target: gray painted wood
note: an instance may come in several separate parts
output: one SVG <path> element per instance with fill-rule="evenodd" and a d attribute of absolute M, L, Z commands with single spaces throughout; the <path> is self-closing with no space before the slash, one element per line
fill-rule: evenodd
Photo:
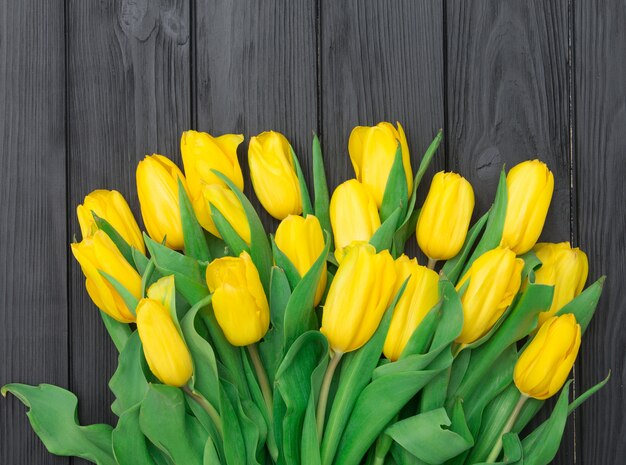
<path fill-rule="evenodd" d="M 57 0 L 43 2 L 27 0 L 0 7 L 0 122 L 0 209 L 3 218 L 0 222 L 0 369 L 0 384 L 15 382 L 34 384 L 45 382 L 67 387 L 69 360 L 68 354 L 67 245 L 65 198 L 66 194 L 65 156 L 66 152 L 64 41 L 63 1 Z M 26 464 L 68 464 L 69 459 L 50 456 L 31 429 L 22 404 L 11 395 L 0 401 L 0 463 L 9 465 Z"/>
<path fill-rule="evenodd" d="M 600 3 L 575 2 L 575 98 L 576 106 L 575 147 L 576 181 L 578 205 L 578 243 L 588 254 L 590 262 L 590 279 L 594 280 L 603 274 L 608 276 L 600 304 L 581 348 L 580 374 L 576 389 L 581 392 L 605 377 L 608 371 L 612 369 L 612 379 L 603 391 L 581 406 L 579 415 L 582 426 L 582 453 L 579 464 L 622 464 L 626 453 L 626 443 L 623 438 L 626 431 L 626 391 L 623 383 L 626 376 L 625 351 L 626 346 L 624 305 L 626 301 L 625 281 L 626 263 L 626 216 L 624 212 L 626 196 L 624 181 L 626 177 L 626 98 L 624 49 L 626 34 L 623 26 L 626 22 L 626 2 L 614 0 Z"/>

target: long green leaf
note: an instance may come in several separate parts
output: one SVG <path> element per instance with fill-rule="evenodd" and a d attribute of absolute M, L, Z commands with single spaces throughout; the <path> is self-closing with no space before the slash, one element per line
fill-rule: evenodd
<path fill-rule="evenodd" d="M 313 158 L 313 170 L 314 190 L 315 200 L 314 198 L 315 215 L 318 219 L 323 230 L 327 231 L 332 242 L 332 232 L 329 211 L 329 193 L 323 159 L 321 145 L 318 136 L 314 133 L 312 146 Z"/>
<path fill-rule="evenodd" d="M 300 189 L 302 208 L 302 216 L 306 217 L 309 214 L 313 214 L 314 212 L 311 201 L 305 177 L 300 164 L 297 155 L 290 144 L 290 150 L 292 159 L 295 167 L 299 185 Z"/>
<path fill-rule="evenodd" d="M 142 253 L 132 247 L 128 243 L 107 220 L 99 216 L 93 211 L 91 211 L 93 217 L 97 227 L 106 233 L 131 266 L 135 266 L 135 262 L 133 256 L 134 251 Z"/>
<path fill-rule="evenodd" d="M 470 228 L 463 246 L 460 252 L 453 258 L 447 261 L 440 272 L 447 277 L 454 285 L 456 285 L 465 266 L 465 263 L 469 254 L 473 247 L 475 242 L 482 231 L 489 217 L 489 212 L 487 212 Z"/>
<path fill-rule="evenodd" d="M 119 419 L 117 424 L 112 433 L 112 446 L 117 463 L 123 464 L 144 465 L 157 465 L 152 457 L 149 449 L 147 440 L 141 430 L 139 421 L 140 405 L 139 403 L 132 408 L 123 413 Z"/>
<path fill-rule="evenodd" d="M 118 352 L 118 353 L 122 351 L 131 333 L 131 330 L 128 324 L 119 322 L 100 310 L 100 314 L 104 324 Z"/>
<path fill-rule="evenodd" d="M 234 256 L 238 256 L 245 251 L 250 253 L 250 249 L 248 245 L 238 234 L 219 209 L 215 205 L 211 204 L 210 205 L 211 216 L 218 231 Z"/>
<path fill-rule="evenodd" d="M 398 143 L 393 162 L 386 185 L 380 210 L 381 221 L 383 222 L 393 214 L 397 208 L 400 208 L 400 217 L 404 219 L 408 206 L 408 200 L 409 196 L 405 170 L 404 169 L 402 149 L 400 143 Z"/>
<path fill-rule="evenodd" d="M 185 254 L 198 260 L 205 261 L 210 261 L 211 257 L 204 233 L 198 221 L 181 179 L 178 177 L 179 209 L 180 207 L 184 244 Z"/>
<path fill-rule="evenodd" d="M 395 211 L 386 219 L 373 235 L 369 242 L 369 243 L 375 247 L 377 252 L 381 252 L 383 250 L 391 248 L 398 223 L 402 213 L 401 208 L 397 207 Z"/>
<path fill-rule="evenodd" d="M 138 331 L 134 331 L 129 338 L 123 350 L 118 357 L 118 367 L 109 382 L 109 387 L 116 398 L 111 407 L 112 411 L 118 416 L 137 405 L 143 400 L 148 388 L 148 382 L 144 373 L 143 350 Z"/>

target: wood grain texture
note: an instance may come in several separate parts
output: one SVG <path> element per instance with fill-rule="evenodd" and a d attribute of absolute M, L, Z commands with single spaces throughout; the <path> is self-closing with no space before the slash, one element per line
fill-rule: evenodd
<path fill-rule="evenodd" d="M 65 86 L 63 17 L 63 2 L 59 0 L 44 2 L 27 0 L 0 7 L 0 170 L 2 177 L 0 184 L 0 208 L 3 218 L 0 224 L 0 362 L 0 385 L 11 382 L 34 384 L 51 383 L 66 387 L 68 383 L 67 259 L 65 198 L 66 192 L 65 156 Z M 33 432 L 25 414 L 26 408 L 14 397 L 0 400 L 0 463 L 9 465 L 24 464 L 68 464 L 70 459 L 51 456 Z"/>
<path fill-rule="evenodd" d="M 184 0 L 160 1 L 156 0 L 109 2 L 90 2 L 71 0 L 68 4 L 68 71 L 69 171 L 70 181 L 67 207 L 70 217 L 70 233 L 81 237 L 74 209 L 90 191 L 98 188 L 117 189 L 125 196 L 139 219 L 139 213 L 135 182 L 135 166 L 146 154 L 160 153 L 180 162 L 179 141 L 181 133 L 190 126 L 190 50 L 189 2 Z M 95 306 L 90 300 L 84 287 L 84 277 L 77 262 L 72 259 L 70 289 L 71 311 L 71 387 L 80 399 L 80 416 L 83 423 L 104 422 L 115 424 L 115 419 L 110 410 L 112 395 L 108 388 L 108 381 L 117 366 L 117 355 Z M 74 463 L 87 463 L 75 459 Z"/>
<path fill-rule="evenodd" d="M 493 201 L 500 171 L 505 164 L 507 169 L 524 160 L 538 158 L 546 162 L 554 174 L 556 188 L 541 240 L 559 242 L 571 239 L 570 176 L 571 169 L 569 132 L 570 69 L 568 59 L 569 13 L 567 0 L 540 2 L 470 2 L 451 0 L 446 4 L 447 58 L 448 147 L 450 167 L 467 177 L 475 188 L 476 200 L 475 215 L 484 213 Z M 555 463 L 565 465 L 574 463 L 576 454 L 575 417 L 571 415 Z M 533 429 L 549 415 L 553 404 L 549 403 L 529 428 Z"/>
<path fill-rule="evenodd" d="M 344 2 L 321 1 L 321 58 L 322 142 L 325 155 L 329 161 L 329 187 L 333 189 L 342 182 L 355 176 L 347 150 L 350 131 L 357 125 L 374 125 L 382 121 L 400 122 L 406 130 L 414 171 L 416 170 L 422 155 L 444 122 L 443 10 L 441 1 L 415 1 L 382 2 L 370 1 L 363 2 L 355 1 Z M 421 197 L 427 191 L 432 174 L 446 167 L 443 146 L 436 157 L 420 189 Z M 409 253 L 413 255 L 418 251 L 415 241 L 411 238 L 407 244 Z"/>
<path fill-rule="evenodd" d="M 227 133 L 243 133 L 247 140 L 240 146 L 239 154 L 246 181 L 245 192 L 257 208 L 266 227 L 272 232 L 278 223 L 264 212 L 252 192 L 247 166 L 247 147 L 249 138 L 267 130 L 275 130 L 283 133 L 290 141 L 298 155 L 304 171 L 310 175 L 312 168 L 310 164 L 312 133 L 318 131 L 317 94 L 316 3 L 309 0 L 260 2 L 253 0 L 232 2 L 228 0 L 197 0 L 195 11 L 194 57 L 195 125 L 197 129 L 216 135 Z"/>
<path fill-rule="evenodd" d="M 626 2 L 614 0 L 603 2 L 576 2 L 575 17 L 576 122 L 575 141 L 576 182 L 578 203 L 578 241 L 590 259 L 590 282 L 605 274 L 607 278 L 602 299 L 581 348 L 580 379 L 577 389 L 581 392 L 605 377 L 608 371 L 612 369 L 612 379 L 606 387 L 582 406 L 580 412 L 582 427 L 582 449 L 581 464 L 621 464 L 626 456 L 626 418 L 624 414 L 626 403 L 626 367 L 625 360 L 626 346 L 624 305 L 626 301 L 625 279 L 626 271 L 626 189 L 624 182 L 626 175 L 626 98 L 624 48 L 626 41 Z"/>

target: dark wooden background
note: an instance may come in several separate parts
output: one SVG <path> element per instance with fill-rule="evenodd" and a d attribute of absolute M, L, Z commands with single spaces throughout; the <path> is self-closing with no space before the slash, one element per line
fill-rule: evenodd
<path fill-rule="evenodd" d="M 596 317 L 587 335 L 574 373 L 577 393 L 614 371 L 610 384 L 572 415 L 556 464 L 623 465 L 626 454 L 626 309 L 624 305 L 626 264 L 626 0 L 553 0 L 529 1 L 408 0 L 364 1 L 307 0 L 273 1 L 241 0 L 1 0 L 0 7 L 0 327 L 0 382 L 53 383 L 72 389 L 79 397 L 81 422 L 113 422 L 107 381 L 116 364 L 116 353 L 84 289 L 83 277 L 67 246 L 78 230 L 74 207 L 95 187 L 120 189 L 137 212 L 134 172 L 137 161 L 147 153 L 158 152 L 180 161 L 179 138 L 183 129 L 194 128 L 216 134 L 236 132 L 251 136 L 268 129 L 281 130 L 292 141 L 309 173 L 311 131 L 321 134 L 332 186 L 353 175 L 347 152 L 348 134 L 354 125 L 400 120 L 408 135 L 414 165 L 440 126 L 446 137 L 433 168 L 459 171 L 475 185 L 478 212 L 485 212 L 493 197 L 499 169 L 539 155 L 555 173 L 556 191 L 543 238 L 553 241 L 572 240 L 589 254 L 591 279 L 608 274 L 607 286 Z M 28 425 L 24 407 L 14 398 L 0 401 L 0 465 L 79 464 L 80 460 L 49 456 Z"/>

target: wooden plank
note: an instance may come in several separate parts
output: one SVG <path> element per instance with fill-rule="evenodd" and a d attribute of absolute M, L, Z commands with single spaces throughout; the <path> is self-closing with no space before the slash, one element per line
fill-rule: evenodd
<path fill-rule="evenodd" d="M 97 188 L 117 189 L 122 192 L 139 218 L 135 181 L 136 163 L 147 154 L 158 152 L 180 162 L 179 145 L 180 134 L 190 126 L 189 2 L 184 0 L 161 2 L 154 0 L 143 2 L 90 2 L 70 0 L 68 4 L 69 69 L 68 86 L 70 177 L 68 208 L 71 216 L 70 232 L 81 238 L 74 208 L 89 192 Z M 88 297 L 84 287 L 84 278 L 77 263 L 72 259 L 70 288 L 71 308 L 71 387 L 81 400 L 80 416 L 85 423 L 115 421 L 109 406 L 113 397 L 106 385 L 117 364 L 117 356 L 95 307 Z"/>
<path fill-rule="evenodd" d="M 374 125 L 381 121 L 400 122 L 406 130 L 414 171 L 422 155 L 439 129 L 444 126 L 444 108 L 443 17 L 442 2 L 436 1 L 361 2 L 357 1 L 339 2 L 322 0 L 321 5 L 322 140 L 325 155 L 332 160 L 329 171 L 329 184 L 331 188 L 354 176 L 347 148 L 350 132 L 356 125 Z M 431 174 L 445 168 L 445 156 L 442 148 L 435 159 L 431 170 L 425 177 L 420 190 L 422 197 L 430 185 Z M 409 253 L 413 255 L 417 252 L 417 245 L 411 238 L 407 244 Z"/>
<path fill-rule="evenodd" d="M 525 159 L 540 158 L 548 164 L 555 176 L 555 192 L 541 240 L 559 242 L 571 239 L 569 115 L 568 18 L 568 0 L 543 2 L 469 2 L 454 0 L 447 3 L 447 63 L 448 141 L 450 166 L 468 178 L 476 190 L 476 214 L 484 213 L 493 201 L 499 173 L 504 163 L 509 168 Z M 556 463 L 571 464 L 575 457 L 574 422 L 571 416 Z M 542 413 L 542 419 L 550 412 L 549 408 Z"/>
<path fill-rule="evenodd" d="M 624 276 L 626 272 L 626 218 L 624 211 L 626 196 L 626 139 L 623 134 L 626 123 L 626 100 L 624 48 L 626 41 L 626 0 L 613 0 L 604 2 L 575 2 L 575 46 L 576 110 L 575 153 L 578 208 L 578 241 L 590 258 L 590 282 L 605 274 L 608 276 L 601 301 L 581 349 L 580 378 L 577 389 L 580 393 L 606 376 L 608 371 L 612 369 L 612 379 L 606 387 L 582 406 L 579 415 L 582 426 L 582 453 L 578 464 L 623 464 L 626 453 L 626 442 L 622 439 L 626 428 L 626 400 L 624 350 L 626 339 L 624 332 L 626 325 Z"/>
<path fill-rule="evenodd" d="M 19 382 L 31 384 L 52 383 L 66 387 L 68 383 L 67 261 L 65 143 L 65 129 L 64 9 L 62 0 L 44 2 L 25 0 L 0 7 L 0 167 L 3 177 L 0 187 L 0 211 L 4 212 L 0 226 L 0 368 L 0 384 Z M 0 400 L 0 464 L 68 464 L 70 459 L 51 457 L 31 429 L 24 406 L 13 396 Z"/>
<path fill-rule="evenodd" d="M 226 0 L 197 0 L 195 12 L 194 62 L 196 128 L 217 135 L 228 133 L 243 133 L 246 138 L 239 151 L 245 181 L 245 192 L 251 199 L 267 228 L 273 230 L 277 224 L 262 209 L 252 193 L 247 166 L 247 148 L 249 138 L 267 130 L 281 131 L 289 139 L 298 154 L 305 173 L 310 174 L 312 131 L 318 131 L 316 40 L 316 3 L 309 0 L 260 2 L 251 0 L 233 2 Z"/>

